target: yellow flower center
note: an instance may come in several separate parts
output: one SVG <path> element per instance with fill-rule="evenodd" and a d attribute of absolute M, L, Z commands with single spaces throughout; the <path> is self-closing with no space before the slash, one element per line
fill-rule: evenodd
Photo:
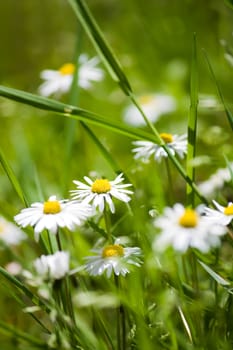
<path fill-rule="evenodd" d="M 91 187 L 91 191 L 95 193 L 106 193 L 110 191 L 111 190 L 111 186 L 110 182 L 106 179 L 98 179 L 96 180 L 95 180 Z"/>
<path fill-rule="evenodd" d="M 224 214 L 227 215 L 233 215 L 233 204 L 229 205 L 229 206 L 224 208 Z"/>
<path fill-rule="evenodd" d="M 160 136 L 165 143 L 169 143 L 173 142 L 173 138 L 172 134 L 166 133 L 160 133 Z"/>
<path fill-rule="evenodd" d="M 138 99 L 139 103 L 142 104 L 147 104 L 151 102 L 151 101 L 155 99 L 153 95 L 142 95 L 144 96 L 140 96 Z"/>
<path fill-rule="evenodd" d="M 70 75 L 74 73 L 75 68 L 74 64 L 70 63 L 65 63 L 67 64 L 62 65 L 59 70 L 59 72 L 63 75 Z"/>
<path fill-rule="evenodd" d="M 189 228 L 191 228 L 197 226 L 198 220 L 198 216 L 196 212 L 194 210 L 190 209 L 186 209 L 184 213 L 179 219 L 179 224 L 184 227 Z"/>
<path fill-rule="evenodd" d="M 102 256 L 103 258 L 118 257 L 122 257 L 124 254 L 124 249 L 121 245 L 115 244 L 114 245 L 110 245 L 105 247 L 102 252 Z"/>
<path fill-rule="evenodd" d="M 44 214 L 56 214 L 60 212 L 61 211 L 61 207 L 59 201 L 55 201 L 57 200 L 53 201 L 48 201 L 44 202 L 43 211 Z"/>

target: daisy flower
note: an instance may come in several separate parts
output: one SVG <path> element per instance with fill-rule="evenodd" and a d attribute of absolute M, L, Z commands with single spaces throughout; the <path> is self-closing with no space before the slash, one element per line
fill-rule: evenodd
<path fill-rule="evenodd" d="M 94 181 L 89 178 L 90 177 L 85 176 L 84 178 L 87 184 L 75 180 L 73 181 L 77 186 L 77 190 L 71 190 L 71 196 L 75 199 L 81 200 L 85 204 L 92 203 L 95 208 L 99 208 L 100 212 L 103 212 L 107 203 L 112 213 L 116 212 L 115 211 L 115 207 L 112 199 L 114 197 L 124 202 L 129 202 L 131 198 L 128 196 L 133 193 L 133 192 L 125 188 L 132 186 L 131 184 L 120 184 L 124 181 L 123 174 L 121 174 L 116 177 L 116 179 L 112 181 L 105 179 L 97 179 Z"/>
<path fill-rule="evenodd" d="M 7 245 L 18 245 L 22 240 L 26 239 L 26 236 L 24 232 L 15 225 L 4 218 L 2 217 L 0 217 L 0 241 Z"/>
<path fill-rule="evenodd" d="M 23 209 L 19 214 L 14 217 L 16 223 L 22 227 L 31 226 L 34 228 L 35 238 L 38 241 L 40 233 L 45 229 L 49 230 L 51 233 L 56 234 L 59 227 L 66 227 L 73 232 L 77 226 L 81 225 L 83 221 L 93 214 L 93 208 L 87 204 L 83 204 L 71 201 L 63 200 L 57 200 L 55 196 L 50 196 L 48 200 L 43 203 L 37 202 L 32 204 L 31 207 Z"/>
<path fill-rule="evenodd" d="M 144 162 L 148 162 L 150 157 L 153 155 L 156 161 L 160 162 L 162 158 L 168 156 L 166 152 L 162 146 L 158 144 L 148 141 L 143 141 L 134 141 L 133 144 L 137 147 L 132 150 L 134 154 L 134 158 L 142 160 Z M 177 135 L 173 135 L 169 133 L 161 133 L 160 136 L 166 144 L 170 151 L 173 155 L 177 154 L 182 159 L 187 152 L 187 135 L 185 134 L 179 136 Z"/>
<path fill-rule="evenodd" d="M 231 202 L 230 201 L 226 207 L 220 205 L 220 204 L 213 200 L 213 202 L 217 210 L 206 207 L 204 211 L 208 219 L 210 219 L 214 222 L 223 225 L 229 225 L 233 218 L 233 203 Z"/>
<path fill-rule="evenodd" d="M 149 120 L 153 123 L 159 119 L 161 115 L 173 112 L 176 108 L 176 104 L 175 100 L 172 96 L 163 94 L 149 94 L 147 95 L 143 95 L 138 98 L 138 101 L 143 111 Z M 135 126 L 141 126 L 145 125 L 145 121 L 138 110 L 134 105 L 130 105 L 124 110 L 123 117 L 126 123 Z"/>
<path fill-rule="evenodd" d="M 54 94 L 58 95 L 68 92 L 71 86 L 75 69 L 75 65 L 72 63 L 66 63 L 57 70 L 43 70 L 40 76 L 44 81 L 39 88 L 39 93 L 43 96 L 47 97 Z M 78 84 L 81 88 L 86 89 L 90 89 L 93 81 L 99 81 L 103 79 L 104 73 L 101 69 L 97 67 L 99 60 L 96 56 L 91 59 L 90 60 L 86 54 L 82 54 L 79 58 L 78 65 Z"/>
<path fill-rule="evenodd" d="M 135 266 L 139 267 L 141 264 L 140 256 L 141 258 L 141 249 L 137 247 L 126 248 L 119 244 L 106 245 L 103 249 L 97 250 L 93 250 L 97 255 L 86 257 L 85 270 L 92 276 L 101 275 L 105 273 L 109 279 L 113 271 L 116 276 L 122 275 L 124 276 Z"/>
<path fill-rule="evenodd" d="M 47 256 L 43 255 L 39 258 L 37 258 L 34 262 L 34 266 L 36 271 L 38 275 L 45 279 L 49 278 L 50 279 L 60 279 L 64 277 L 69 271 L 69 253 L 67 252 L 62 251 L 58 251 L 55 253 Z"/>
<path fill-rule="evenodd" d="M 153 246 L 155 250 L 163 250 L 169 246 L 171 246 L 176 250 L 182 253 L 186 252 L 189 247 L 195 248 L 204 253 L 208 252 L 213 247 L 220 245 L 220 237 L 226 233 L 226 230 L 224 226 L 208 219 L 200 214 L 199 207 L 195 210 L 188 208 L 186 209 L 182 204 L 176 203 L 173 208 L 165 208 L 164 215 L 155 220 L 154 225 L 161 230 L 160 234 L 155 240 Z"/>

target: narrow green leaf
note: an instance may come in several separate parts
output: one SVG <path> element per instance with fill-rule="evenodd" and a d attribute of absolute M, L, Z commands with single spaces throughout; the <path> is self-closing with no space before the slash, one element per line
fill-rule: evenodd
<path fill-rule="evenodd" d="M 188 138 L 187 161 L 186 159 L 187 165 L 186 169 L 187 175 L 194 183 L 195 180 L 195 169 L 192 165 L 192 160 L 194 159 L 196 152 L 196 141 L 197 121 L 197 117 L 198 95 L 198 77 L 197 58 L 196 39 L 196 35 L 194 32 L 193 39 L 193 46 L 192 61 L 191 70 L 190 93 L 190 109 L 188 121 Z M 187 182 L 186 192 L 187 190 L 187 205 L 191 205 L 194 206 L 194 196 L 195 192 L 194 192 L 192 187 Z"/>
<path fill-rule="evenodd" d="M 201 261 L 199 259 L 198 261 L 200 264 L 213 279 L 218 283 L 223 286 L 225 286 L 225 287 L 230 285 L 230 282 L 226 280 L 219 275 L 214 271 L 207 265 Z"/>
<path fill-rule="evenodd" d="M 0 96 L 2 96 L 21 103 L 29 105 L 43 110 L 55 112 L 63 115 L 67 117 L 79 120 L 106 128 L 111 130 L 115 132 L 132 138 L 150 140 L 148 141 L 156 142 L 157 140 L 154 135 L 151 134 L 142 130 L 137 129 L 128 127 L 122 123 L 108 119 L 86 110 L 70 105 L 66 104 L 47 98 L 19 90 L 7 87 L 0 86 Z"/>
<path fill-rule="evenodd" d="M 223 94 L 222 94 L 220 86 L 215 76 L 214 71 L 211 64 L 209 59 L 205 50 L 203 48 L 204 55 L 206 60 L 211 74 L 216 86 L 219 96 L 224 107 L 225 112 L 229 122 L 231 128 L 233 131 L 233 116 L 231 112 L 227 106 L 224 99 Z"/>
<path fill-rule="evenodd" d="M 103 61 L 107 69 L 114 80 L 119 83 L 121 87 L 126 94 L 126 95 L 130 95 L 132 91 L 131 87 L 127 79 L 119 62 L 106 41 L 104 36 L 86 4 L 83 0 L 68 0 L 76 15 L 93 44 Z"/>
<path fill-rule="evenodd" d="M 28 206 L 27 201 L 24 194 L 22 189 L 14 173 L 14 172 L 8 162 L 2 150 L 0 148 L 0 162 L 8 177 L 13 187 L 21 200 L 25 206 Z"/>

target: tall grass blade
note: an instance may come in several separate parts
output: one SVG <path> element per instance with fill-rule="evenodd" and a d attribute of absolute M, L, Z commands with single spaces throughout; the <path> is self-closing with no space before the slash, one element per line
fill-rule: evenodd
<path fill-rule="evenodd" d="M 197 60 L 196 35 L 194 32 L 193 39 L 193 45 L 192 60 L 191 71 L 190 94 L 190 109 L 188 121 L 188 138 L 187 161 L 187 165 L 186 169 L 187 175 L 194 183 L 195 180 L 195 169 L 192 165 L 192 161 L 195 156 L 196 152 L 196 143 L 197 121 L 197 117 L 198 95 L 198 73 Z M 194 197 L 195 193 L 192 188 L 187 182 L 186 192 L 187 190 L 187 205 L 194 206 Z"/>
<path fill-rule="evenodd" d="M 119 62 L 112 51 L 105 39 L 98 25 L 92 15 L 88 7 L 85 2 L 86 1 L 80 0 L 68 0 L 76 15 L 93 44 L 102 59 L 104 64 L 105 64 L 106 68 L 112 77 L 121 87 L 126 94 L 126 95 L 130 95 L 132 91 L 131 87 L 125 75 Z"/>
<path fill-rule="evenodd" d="M 20 199 L 26 207 L 28 204 L 22 189 L 15 175 L 13 170 L 9 164 L 2 150 L 0 148 L 0 162 L 8 177 L 12 185 Z"/>
<path fill-rule="evenodd" d="M 205 50 L 203 48 L 204 55 L 206 60 L 211 74 L 216 86 L 218 94 L 224 107 L 225 112 L 229 122 L 231 128 L 233 131 L 233 116 L 231 112 L 227 106 L 224 99 L 220 86 L 215 76 L 214 71 L 211 64 L 209 59 Z"/>

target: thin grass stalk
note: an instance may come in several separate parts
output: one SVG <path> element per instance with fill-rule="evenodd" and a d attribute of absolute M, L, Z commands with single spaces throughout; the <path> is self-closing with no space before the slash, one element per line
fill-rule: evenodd
<path fill-rule="evenodd" d="M 196 35 L 194 32 L 193 39 L 193 46 L 192 61 L 191 70 L 190 93 L 190 109 L 188 121 L 188 143 L 186 163 L 186 169 L 187 175 L 194 184 L 195 181 L 195 169 L 192 164 L 192 160 L 195 158 L 196 152 L 196 144 L 197 122 L 197 118 L 198 96 L 198 79 L 197 56 L 196 39 Z M 187 183 L 186 189 L 187 197 L 187 205 L 194 207 L 194 203 L 195 193 L 194 188 Z"/>

